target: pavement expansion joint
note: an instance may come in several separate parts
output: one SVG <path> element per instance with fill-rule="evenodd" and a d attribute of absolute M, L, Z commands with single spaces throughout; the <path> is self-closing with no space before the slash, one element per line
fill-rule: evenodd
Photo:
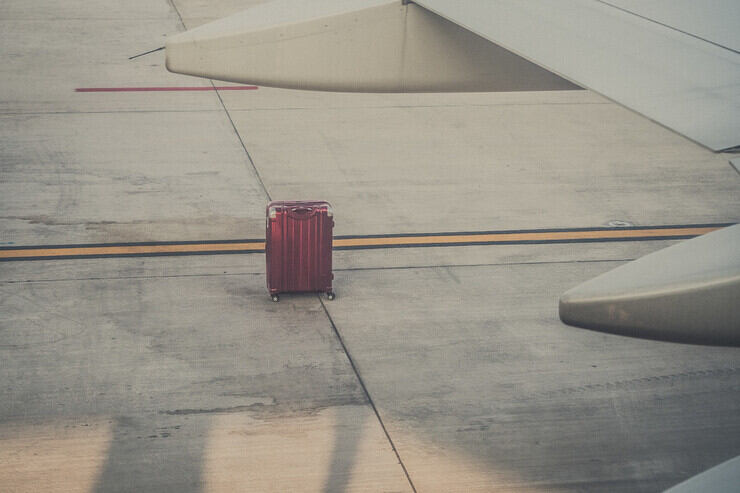
<path fill-rule="evenodd" d="M 343 350 L 360 385 L 391 447 L 396 457 L 413 492 L 417 492 L 416 488 L 404 463 L 397 448 L 392 439 L 372 397 L 369 392 L 356 364 L 349 351 L 329 311 L 320 295 L 319 294 L 318 299 L 335 335 Z"/>
<path fill-rule="evenodd" d="M 243 149 L 260 186 L 264 192 L 268 200 L 272 200 L 271 196 L 255 164 L 235 123 L 229 111 L 224 102 L 219 90 L 212 80 L 210 82 L 229 121 L 237 137 L 242 148 Z"/>

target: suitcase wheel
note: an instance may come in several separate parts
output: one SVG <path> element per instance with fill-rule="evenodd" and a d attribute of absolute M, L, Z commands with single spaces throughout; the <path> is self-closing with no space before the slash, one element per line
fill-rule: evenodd
<path fill-rule="evenodd" d="M 271 297 L 272 301 L 275 302 L 279 302 L 279 295 L 277 294 L 272 294 Z"/>
<path fill-rule="evenodd" d="M 332 291 L 331 291 L 327 293 L 327 296 L 328 300 L 334 300 L 335 298 L 335 293 Z"/>

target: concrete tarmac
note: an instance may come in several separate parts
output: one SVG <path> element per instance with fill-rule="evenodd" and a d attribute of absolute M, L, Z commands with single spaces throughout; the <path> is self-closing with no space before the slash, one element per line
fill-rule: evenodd
<path fill-rule="evenodd" d="M 49 260 L 0 262 L 0 491 L 191 492 L 248 491 L 660 491 L 740 453 L 740 352 L 735 348 L 701 347 L 624 338 L 567 327 L 557 319 L 557 299 L 562 292 L 620 264 L 679 241 L 670 239 L 605 243 L 490 245 L 337 251 L 334 256 L 336 300 L 288 294 L 272 304 L 265 288 L 264 259 L 261 254 Z M 209 87 L 210 82 L 167 73 L 161 51 L 129 62 L 128 57 L 162 45 L 167 35 L 237 11 L 257 2 L 229 0 L 9 2 L 0 5 L 2 53 L 0 96 L 0 246 L 202 241 L 264 238 L 264 207 L 269 199 L 321 198 L 334 204 L 337 236 L 535 229 L 728 223 L 740 221 L 740 178 L 727 161 L 734 155 L 713 153 L 590 92 L 381 95 L 319 93 L 281 90 L 76 92 L 76 88 Z"/>

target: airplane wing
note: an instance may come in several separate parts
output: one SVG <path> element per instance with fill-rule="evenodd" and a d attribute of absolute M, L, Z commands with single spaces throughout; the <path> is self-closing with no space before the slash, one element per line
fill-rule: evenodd
<path fill-rule="evenodd" d="M 416 0 L 418 4 L 547 69 L 613 100 L 715 151 L 740 146 L 740 31 L 736 27 L 740 16 L 740 3 L 732 0 L 714 0 L 709 2 L 624 0 L 558 0 Z"/>
<path fill-rule="evenodd" d="M 572 289 L 561 296 L 559 310 L 561 319 L 568 324 L 606 332 L 668 341 L 731 346 L 740 346 L 740 236 L 740 223 L 658 251 L 621 266 Z"/>
<path fill-rule="evenodd" d="M 668 489 L 663 493 L 693 493 L 697 492 L 708 493 L 724 493 L 737 491 L 740 480 L 740 455 L 720 464 L 685 481 Z"/>
<path fill-rule="evenodd" d="M 589 88 L 715 151 L 740 146 L 740 34 L 735 22 L 740 18 L 740 2 L 725 0 L 694 2 L 687 0 L 558 0 L 415 0 L 275 0 L 173 37 L 167 42 L 167 66 L 171 71 L 215 79 L 287 88 L 370 92 L 452 91 L 496 91 Z"/>

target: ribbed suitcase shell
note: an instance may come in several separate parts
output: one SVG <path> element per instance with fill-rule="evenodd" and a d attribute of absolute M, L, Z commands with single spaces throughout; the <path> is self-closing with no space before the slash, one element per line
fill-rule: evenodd
<path fill-rule="evenodd" d="M 273 201 L 268 204 L 266 211 L 266 261 L 267 287 L 271 295 L 288 292 L 321 292 L 332 293 L 332 247 L 333 217 L 330 204 L 324 201 Z"/>

